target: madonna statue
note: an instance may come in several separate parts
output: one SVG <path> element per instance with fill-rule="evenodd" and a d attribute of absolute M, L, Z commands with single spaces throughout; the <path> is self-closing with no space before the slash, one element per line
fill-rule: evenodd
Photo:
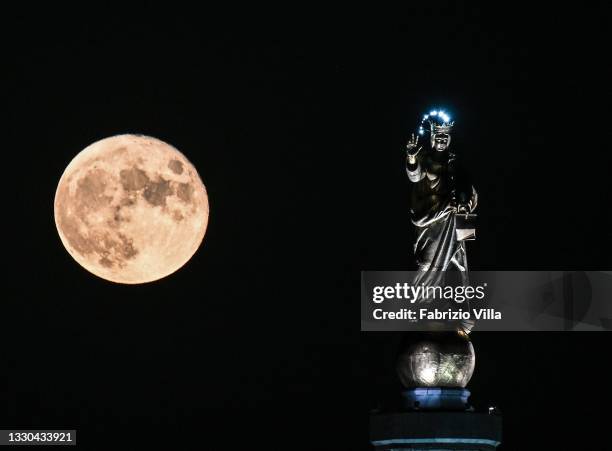
<path fill-rule="evenodd" d="M 412 183 L 411 198 L 411 218 L 416 230 L 414 249 L 418 270 L 414 285 L 439 286 L 445 284 L 448 270 L 452 270 L 459 275 L 460 284 L 468 285 L 468 268 L 465 241 L 474 238 L 474 211 L 477 205 L 477 192 L 462 172 L 457 170 L 456 156 L 451 145 L 452 130 L 454 123 L 444 111 L 434 110 L 424 116 L 417 135 L 413 134 L 407 145 L 406 154 L 406 169 L 409 179 Z M 429 140 L 423 145 L 419 145 L 419 137 L 429 133 Z"/>

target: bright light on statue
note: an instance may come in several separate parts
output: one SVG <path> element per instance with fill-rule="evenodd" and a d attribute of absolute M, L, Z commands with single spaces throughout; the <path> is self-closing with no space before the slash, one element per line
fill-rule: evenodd
<path fill-rule="evenodd" d="M 425 366 L 427 367 L 421 369 L 420 377 L 421 377 L 423 381 L 429 384 L 434 383 L 436 379 L 436 368 L 432 366 Z"/>

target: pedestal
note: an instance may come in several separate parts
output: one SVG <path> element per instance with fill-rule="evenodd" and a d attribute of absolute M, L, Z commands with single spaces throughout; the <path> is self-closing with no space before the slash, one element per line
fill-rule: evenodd
<path fill-rule="evenodd" d="M 476 412 L 468 403 L 469 391 L 461 388 L 416 388 L 403 392 L 405 411 L 392 413 L 379 413 L 371 415 L 370 424 L 370 439 L 376 450 L 493 450 L 501 443 L 502 417 L 496 413 Z"/>

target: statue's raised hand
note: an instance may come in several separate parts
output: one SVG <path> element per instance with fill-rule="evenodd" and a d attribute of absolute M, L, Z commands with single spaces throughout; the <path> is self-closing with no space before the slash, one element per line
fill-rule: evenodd
<path fill-rule="evenodd" d="M 406 148 L 408 160 L 410 164 L 416 164 L 416 157 L 421 150 L 422 150 L 422 146 L 418 146 L 418 142 L 419 136 L 412 135 L 411 139 L 407 142 Z"/>

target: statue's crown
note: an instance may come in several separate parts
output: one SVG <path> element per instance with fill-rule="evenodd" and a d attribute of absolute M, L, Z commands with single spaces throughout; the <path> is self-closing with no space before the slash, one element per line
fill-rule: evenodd
<path fill-rule="evenodd" d="M 454 126 L 454 121 L 451 120 L 447 113 L 441 110 L 433 110 L 424 115 L 419 128 L 419 134 L 425 134 L 424 122 L 429 122 L 429 130 L 432 135 L 440 133 L 449 134 Z"/>

